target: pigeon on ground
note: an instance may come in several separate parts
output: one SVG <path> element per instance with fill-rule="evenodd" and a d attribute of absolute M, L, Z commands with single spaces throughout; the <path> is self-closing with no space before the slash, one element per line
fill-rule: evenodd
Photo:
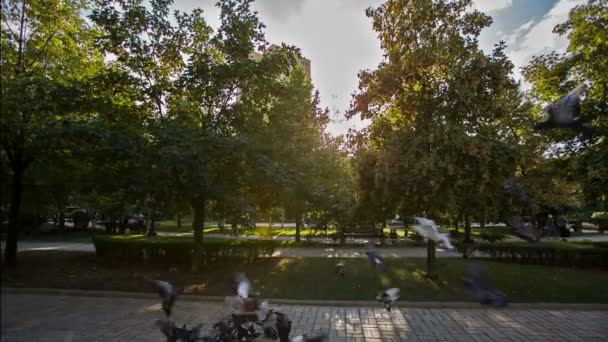
<path fill-rule="evenodd" d="M 580 98 L 585 91 L 585 84 L 581 83 L 566 95 L 561 97 L 558 101 L 552 104 L 545 109 L 548 118 L 546 121 L 537 123 L 533 126 L 534 129 L 539 130 L 557 128 L 579 128 L 587 131 L 591 128 L 581 120 Z"/>
<path fill-rule="evenodd" d="M 377 300 L 383 303 L 385 307 L 386 310 L 390 312 L 392 304 L 400 298 L 400 289 L 396 288 L 391 288 L 382 292 L 377 296 Z"/>
<path fill-rule="evenodd" d="M 235 337 L 236 333 L 235 329 L 228 324 L 222 320 L 214 324 L 213 328 L 216 332 L 216 335 L 215 340 L 218 341 L 228 341 L 237 340 L 233 337 Z"/>
<path fill-rule="evenodd" d="M 345 275 L 344 270 L 344 266 L 345 266 L 343 261 L 341 261 L 337 264 L 336 265 L 336 274 L 342 278 L 344 278 Z"/>
<path fill-rule="evenodd" d="M 415 217 L 416 224 L 412 227 L 416 232 L 425 238 L 434 241 L 439 242 L 441 246 L 449 250 L 454 250 L 455 248 L 451 243 L 448 237 L 448 233 L 439 233 L 436 223 L 432 220 L 425 218 L 419 217 Z"/>
<path fill-rule="evenodd" d="M 292 322 L 286 314 L 278 312 L 275 312 L 276 318 L 276 330 L 279 338 L 279 342 L 290 342 L 289 334 L 291 333 Z"/>
<path fill-rule="evenodd" d="M 379 254 L 371 243 L 367 245 L 367 250 L 365 253 L 367 256 L 370 263 L 375 269 L 379 271 L 383 271 L 384 269 L 384 261 L 382 257 L 381 258 Z"/>
<path fill-rule="evenodd" d="M 310 337 L 306 334 L 298 336 L 292 338 L 290 342 L 322 342 L 327 340 L 327 335 L 322 334 L 320 335 L 314 336 L 310 336 Z"/>
<path fill-rule="evenodd" d="M 184 288 L 177 288 L 170 283 L 165 281 L 158 280 L 154 280 L 158 290 L 159 295 L 162 301 L 162 308 L 166 316 L 169 317 L 171 314 L 172 308 L 178 296 L 184 292 Z"/>
<path fill-rule="evenodd" d="M 533 224 L 524 222 L 520 216 L 514 216 L 507 219 L 506 223 L 513 231 L 517 236 L 527 241 L 532 243 L 537 242 L 539 238 L 537 230 Z"/>
<path fill-rule="evenodd" d="M 481 265 L 476 262 L 469 266 L 469 271 L 468 276 L 464 278 L 464 285 L 466 292 L 478 299 L 481 305 L 490 305 L 498 307 L 503 307 L 507 305 L 507 300 L 505 295 L 500 291 L 494 288 L 490 287 L 484 279 L 482 272 Z"/>
<path fill-rule="evenodd" d="M 167 339 L 168 340 L 169 340 L 175 337 L 175 331 L 176 327 L 175 323 L 169 320 L 165 319 L 156 319 L 154 323 L 160 330 Z"/>

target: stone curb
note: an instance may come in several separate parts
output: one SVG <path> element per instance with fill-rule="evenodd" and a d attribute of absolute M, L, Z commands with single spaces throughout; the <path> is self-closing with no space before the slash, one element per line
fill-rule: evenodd
<path fill-rule="evenodd" d="M 126 298 L 155 299 L 159 297 L 153 293 L 144 293 L 112 291 L 36 288 L 1 288 L 2 295 L 13 294 L 50 295 L 116 298 Z M 510 303 L 505 309 L 568 310 L 608 311 L 608 304 L 562 303 Z M 340 301 L 304 300 L 272 299 L 270 303 L 281 305 L 306 305 L 327 306 L 350 307 L 377 306 L 380 304 L 375 301 Z M 457 309 L 487 309 L 491 307 L 481 306 L 474 302 L 403 302 L 398 302 L 393 306 L 405 308 L 434 308 Z M 212 296 L 192 295 L 186 294 L 181 297 L 181 300 L 203 302 L 224 302 L 225 297 L 219 296 Z"/>

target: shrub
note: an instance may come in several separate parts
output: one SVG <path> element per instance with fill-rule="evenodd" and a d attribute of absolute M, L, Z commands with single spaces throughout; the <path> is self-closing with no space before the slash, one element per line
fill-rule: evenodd
<path fill-rule="evenodd" d="M 573 243 L 552 241 L 554 242 L 544 242 L 533 244 L 523 243 L 484 243 L 466 247 L 471 249 L 487 254 L 494 259 L 525 263 L 567 266 L 590 267 L 608 267 L 608 245 L 604 244 L 590 243 Z"/>
<path fill-rule="evenodd" d="M 479 238 L 490 243 L 494 243 L 503 240 L 506 236 L 502 233 L 497 231 L 489 230 L 484 230 L 479 234 Z"/>
<path fill-rule="evenodd" d="M 114 236 L 95 236 L 93 240 L 97 256 L 112 262 L 131 263 L 151 263 L 165 265 L 190 264 L 194 253 L 194 243 L 192 238 L 172 237 L 144 237 L 140 235 L 116 235 Z M 272 241 L 205 239 L 203 245 L 202 262 L 207 263 L 224 258 L 239 258 L 251 261 L 266 255 L 271 255 L 279 243 Z"/>

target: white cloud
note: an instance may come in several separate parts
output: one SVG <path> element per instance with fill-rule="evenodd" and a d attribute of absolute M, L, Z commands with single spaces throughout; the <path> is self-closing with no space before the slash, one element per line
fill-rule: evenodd
<path fill-rule="evenodd" d="M 584 4 L 587 0 L 559 0 L 549 12 L 539 20 L 530 21 L 524 24 L 510 33 L 501 37 L 501 39 L 506 41 L 509 45 L 507 52 L 515 66 L 515 78 L 521 78 L 520 68 L 524 66 L 530 61 L 532 57 L 551 52 L 551 51 L 564 52 L 568 44 L 568 40 L 566 36 L 561 36 L 553 33 L 553 28 L 557 25 L 567 20 L 570 10 L 577 5 Z"/>
<path fill-rule="evenodd" d="M 478 10 L 482 12 L 487 13 L 504 9 L 512 6 L 512 0 L 474 0 L 473 6 Z"/>

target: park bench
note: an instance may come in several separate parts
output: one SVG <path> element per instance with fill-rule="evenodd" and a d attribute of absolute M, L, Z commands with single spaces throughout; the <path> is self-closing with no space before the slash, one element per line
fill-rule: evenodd
<path fill-rule="evenodd" d="M 377 238 L 384 239 L 385 237 L 382 231 L 382 228 L 377 228 L 373 226 L 369 225 L 364 225 L 366 226 L 352 227 L 347 228 L 343 231 L 344 237 L 363 238 Z"/>

